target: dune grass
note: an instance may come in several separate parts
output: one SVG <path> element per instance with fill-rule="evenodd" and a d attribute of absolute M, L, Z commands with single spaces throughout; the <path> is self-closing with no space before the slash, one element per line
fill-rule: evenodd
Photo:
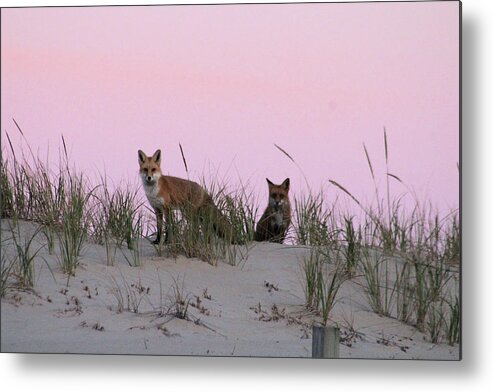
<path fill-rule="evenodd" d="M 304 274 L 305 307 L 321 315 L 321 325 L 327 325 L 330 314 L 337 300 L 337 294 L 342 285 L 348 278 L 343 260 L 343 256 L 338 244 L 334 243 L 330 245 L 312 247 L 303 260 L 302 266 Z"/>
<path fill-rule="evenodd" d="M 315 194 L 311 192 L 306 195 L 302 195 L 294 198 L 294 222 L 295 240 L 297 244 L 311 246 L 327 245 L 333 241 L 337 235 L 338 231 L 337 225 L 334 221 L 334 205 L 330 209 L 326 204 L 326 196 L 323 191 Z"/>
<path fill-rule="evenodd" d="M 7 223 L 10 236 L 2 239 L 2 242 L 11 241 L 14 249 L 13 256 L 2 251 L 2 282 L 4 294 L 10 277 L 14 278 L 16 282 L 15 286 L 25 289 L 33 289 L 35 278 L 35 261 L 39 253 L 44 246 L 39 244 L 36 237 L 41 232 L 41 227 L 36 227 L 32 230 L 25 232 L 21 228 L 21 222 L 14 218 L 9 220 Z"/>
<path fill-rule="evenodd" d="M 90 238 L 97 243 L 105 247 L 107 261 L 107 265 L 113 266 L 115 262 L 117 250 L 122 248 L 124 244 L 131 251 L 129 256 L 123 252 L 122 253 L 129 264 L 135 266 L 140 266 L 140 257 L 141 247 L 140 240 L 144 235 L 144 225 L 145 217 L 143 207 L 144 203 L 139 197 L 136 188 L 129 184 L 121 184 L 115 187 L 109 184 L 107 176 L 100 176 L 100 183 L 95 187 L 93 196 L 90 200 L 91 204 L 89 208 L 91 212 L 90 225 Z"/>
<path fill-rule="evenodd" d="M 142 242 L 155 224 L 155 220 L 146 202 L 138 196 L 138 185 L 123 184 L 116 187 L 110 184 L 107 176 L 100 176 L 99 182 L 92 184 L 72 167 L 68 156 L 64 138 L 57 168 L 53 170 L 30 151 L 30 155 L 18 157 L 7 134 L 10 146 L 9 160 L 2 154 L 0 167 L 1 213 L 2 218 L 13 218 L 36 222 L 41 225 L 41 231 L 45 237 L 50 254 L 56 254 L 64 271 L 70 275 L 74 273 L 86 241 L 90 240 L 105 247 L 108 266 L 116 263 L 118 249 L 130 265 L 137 266 L 141 264 L 141 250 Z M 215 265 L 218 260 L 224 260 L 233 265 L 247 257 L 254 231 L 257 207 L 253 205 L 254 194 L 243 189 L 232 192 L 223 185 L 219 186 L 219 181 L 210 180 L 207 187 L 218 208 L 202 211 L 198 214 L 185 206 L 181 211 L 173 211 L 166 224 L 170 234 L 170 241 L 166 245 L 167 252 L 173 255 L 183 254 L 187 257 L 197 257 Z M 163 247 L 159 244 L 155 249 L 159 256 L 163 254 Z M 131 252 L 122 252 L 124 243 Z"/>
<path fill-rule="evenodd" d="M 460 342 L 460 311 L 457 284 L 453 283 L 459 281 L 460 245 L 460 222 L 458 209 L 442 214 L 438 213 L 430 203 L 419 202 L 406 185 L 398 176 L 389 172 L 389 152 L 387 134 L 384 130 L 385 182 L 383 193 L 379 187 L 374 166 L 367 148 L 363 144 L 363 149 L 374 188 L 373 193 L 375 203 L 364 203 L 336 180 L 329 179 L 338 200 L 339 196 L 347 196 L 361 213 L 354 215 L 335 203 L 329 207 L 326 197 L 319 193 L 313 193 L 295 199 L 294 220 L 294 230 L 296 234 L 296 243 L 313 247 L 330 246 L 337 243 L 345 265 L 345 277 L 363 285 L 371 310 L 384 316 L 396 318 L 425 332 L 432 343 L 447 341 L 450 345 Z M 316 284 L 321 257 L 311 254 L 303 262 L 303 276 L 306 307 L 319 310 L 321 300 L 317 295 Z M 407 189 L 406 193 L 396 197 L 391 197 L 392 181 Z M 327 277 L 327 288 L 341 271 L 336 270 L 333 275 Z"/>
<path fill-rule="evenodd" d="M 3 298 L 9 290 L 9 289 L 13 287 L 11 280 L 16 262 L 15 258 L 2 251 L 0 254 L 0 298 Z M 3 248 L 5 239 L 0 240 Z"/>
<path fill-rule="evenodd" d="M 58 236 L 61 264 L 64 271 L 69 275 L 73 275 L 77 266 L 84 245 L 88 235 L 89 223 L 88 211 L 86 207 L 92 192 L 86 189 L 84 180 L 81 175 L 71 175 L 68 180 L 68 191 L 63 206 L 63 219 Z"/>
<path fill-rule="evenodd" d="M 364 234 L 356 241 L 365 256 L 361 264 L 368 298 L 373 310 L 377 313 L 391 317 L 395 317 L 427 333 L 430 340 L 435 343 L 445 339 L 451 344 L 459 342 L 457 330 L 460 324 L 460 309 L 453 305 L 457 291 L 452 282 L 459 279 L 458 270 L 460 259 L 460 228 L 458 211 L 455 210 L 442 216 L 429 204 L 420 203 L 415 197 L 411 212 L 407 215 L 402 196 L 394 198 L 390 197 L 391 181 L 403 182 L 400 178 L 389 172 L 389 156 L 387 135 L 384 130 L 385 174 L 385 196 L 381 197 L 376 182 L 374 169 L 368 151 L 364 145 L 364 151 L 375 187 L 376 206 L 365 206 L 352 194 L 335 180 L 330 181 L 336 188 L 349 196 L 362 210 L 364 217 L 359 230 Z M 374 255 L 374 261 L 368 259 L 369 253 Z M 454 338 L 450 338 L 449 330 L 454 331 Z M 453 327 L 447 329 L 447 324 Z"/>
<path fill-rule="evenodd" d="M 384 130 L 385 178 L 383 190 L 378 187 L 377 174 L 367 147 L 362 145 L 373 185 L 374 203 L 362 202 L 337 180 L 329 179 L 330 188 L 291 196 L 293 207 L 293 220 L 288 239 L 292 244 L 311 247 L 310 254 L 301 262 L 306 308 L 317 311 L 325 324 L 337 300 L 337 292 L 349 279 L 363 286 L 371 308 L 375 313 L 398 319 L 425 332 L 432 342 L 446 341 L 453 345 L 460 341 L 460 311 L 457 284 L 461 250 L 459 212 L 455 210 L 445 214 L 438 213 L 431 204 L 419 202 L 411 192 L 393 198 L 391 190 L 394 184 L 409 189 L 399 177 L 389 171 L 389 152 L 387 134 Z M 37 222 L 46 240 L 49 252 L 60 258 L 62 269 L 69 275 L 74 274 L 85 243 L 90 240 L 105 247 L 108 266 L 117 263 L 117 250 L 125 246 L 131 251 L 124 253 L 125 259 L 132 266 L 141 265 L 141 243 L 149 238 L 155 230 L 154 214 L 138 195 L 138 185 L 125 184 L 114 187 L 104 175 L 97 184 L 91 184 L 70 165 L 64 139 L 58 165 L 54 170 L 31 153 L 28 157 L 16 156 L 7 134 L 10 148 L 7 158 L 2 150 L 0 170 L 0 214 L 2 218 Z M 201 182 L 218 208 L 197 212 L 189 205 L 167 217 L 168 242 L 155 246 L 157 256 L 168 254 L 199 258 L 213 265 L 221 260 L 234 265 L 247 258 L 251 247 L 260 204 L 250 187 L 242 183 L 238 189 L 232 189 L 227 182 L 209 176 Z M 33 253 L 30 244 L 19 243 L 20 247 L 29 248 L 23 264 L 19 257 L 12 266 L 7 259 L 2 259 L 2 287 L 6 287 L 7 277 L 24 265 L 24 284 L 32 285 L 29 268 Z M 353 207 L 341 207 L 338 197 L 347 197 Z M 276 145 L 299 169 L 300 166 L 288 152 Z M 188 167 L 182 146 L 180 147 L 187 175 Z"/>

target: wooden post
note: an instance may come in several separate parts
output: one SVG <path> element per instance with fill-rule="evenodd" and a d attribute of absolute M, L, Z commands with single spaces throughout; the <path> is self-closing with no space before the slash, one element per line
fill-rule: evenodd
<path fill-rule="evenodd" d="M 333 327 L 313 326 L 312 335 L 312 358 L 339 358 L 339 328 Z"/>

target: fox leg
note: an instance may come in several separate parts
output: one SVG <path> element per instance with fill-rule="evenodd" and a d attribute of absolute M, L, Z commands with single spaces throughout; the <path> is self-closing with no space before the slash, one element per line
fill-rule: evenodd
<path fill-rule="evenodd" d="M 283 243 L 285 238 L 285 234 L 283 233 L 281 233 L 277 235 L 274 237 L 273 243 L 274 242 L 281 244 Z"/>
<path fill-rule="evenodd" d="M 164 230 L 164 242 L 167 243 L 169 242 L 169 235 L 170 227 L 172 224 L 172 210 L 168 208 L 165 208 L 164 213 L 165 217 Z"/>
<path fill-rule="evenodd" d="M 268 240 L 268 236 L 266 227 L 268 224 L 267 220 L 264 212 L 264 215 L 262 216 L 257 224 L 256 229 L 254 235 L 254 241 L 261 242 L 266 241 Z"/>
<path fill-rule="evenodd" d="M 161 241 L 161 236 L 163 224 L 163 212 L 160 210 L 155 210 L 157 223 L 157 235 L 155 241 L 152 242 L 155 244 L 159 244 Z"/>
<path fill-rule="evenodd" d="M 273 242 L 277 243 L 282 244 L 285 238 L 285 231 L 282 227 L 276 226 L 275 226 L 272 231 L 272 236 L 270 241 Z"/>
<path fill-rule="evenodd" d="M 257 227 L 257 229 L 254 234 L 254 241 L 260 242 L 265 241 L 265 238 L 264 231 Z"/>
<path fill-rule="evenodd" d="M 279 238 L 279 242 L 280 244 L 284 243 L 285 239 L 287 234 L 288 228 L 286 225 L 285 227 L 281 228 Z"/>

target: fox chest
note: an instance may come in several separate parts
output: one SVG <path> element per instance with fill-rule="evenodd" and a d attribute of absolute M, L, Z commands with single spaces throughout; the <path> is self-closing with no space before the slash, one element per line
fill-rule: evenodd
<path fill-rule="evenodd" d="M 270 222 L 271 229 L 275 230 L 273 231 L 278 231 L 283 229 L 284 228 L 283 215 L 282 211 L 277 211 L 279 212 L 275 212 L 271 217 Z"/>
<path fill-rule="evenodd" d="M 161 210 L 165 207 L 165 202 L 162 196 L 160 196 L 158 191 L 159 191 L 157 186 L 145 186 L 144 189 L 148 200 L 152 207 L 156 210 Z"/>

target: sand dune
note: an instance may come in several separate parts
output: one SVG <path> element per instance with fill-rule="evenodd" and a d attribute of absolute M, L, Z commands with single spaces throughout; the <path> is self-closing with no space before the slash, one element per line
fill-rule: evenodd
<path fill-rule="evenodd" d="M 121 250 L 114 266 L 106 266 L 104 247 L 87 242 L 75 275 L 68 279 L 61 269 L 56 253 L 50 256 L 44 247 L 36 258 L 34 292 L 10 289 L 1 303 L 1 351 L 6 352 L 95 353 L 116 354 L 238 356 L 311 357 L 311 324 L 319 318 L 305 309 L 301 268 L 301 259 L 308 250 L 302 247 L 265 243 L 253 243 L 246 259 L 233 266 L 220 262 L 215 266 L 196 259 L 156 257 L 154 248 L 143 239 L 141 267 L 129 266 Z M 445 344 L 432 344 L 416 329 L 397 320 L 379 316 L 372 312 L 361 286 L 356 279 L 344 283 L 338 295 L 338 301 L 330 317 L 330 323 L 341 327 L 340 357 L 344 358 L 459 359 L 459 347 Z M 2 221 L 2 251 L 7 255 L 15 251 L 9 237 L 8 225 Z M 188 301 L 186 319 L 179 319 L 176 305 L 182 297 L 182 309 Z M 33 231 L 33 224 L 21 222 L 23 232 Z M 43 238 L 38 235 L 38 247 L 43 244 Z"/>

